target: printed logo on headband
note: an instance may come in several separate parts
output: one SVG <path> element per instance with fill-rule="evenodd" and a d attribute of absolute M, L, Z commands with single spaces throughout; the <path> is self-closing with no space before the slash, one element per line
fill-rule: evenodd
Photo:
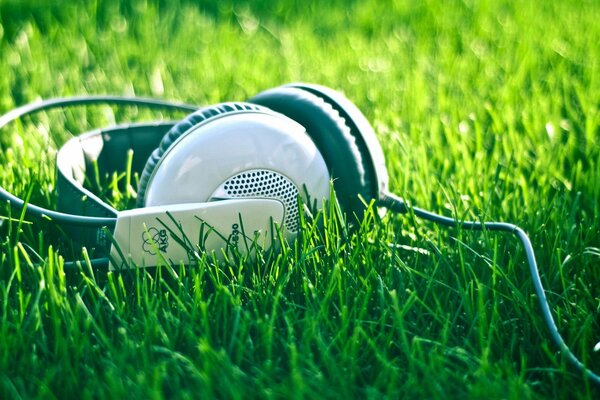
<path fill-rule="evenodd" d="M 146 231 L 142 233 L 143 246 L 143 250 L 151 255 L 156 255 L 158 250 L 164 253 L 167 251 L 169 245 L 167 232 L 166 229 L 159 229 L 152 227 Z"/>

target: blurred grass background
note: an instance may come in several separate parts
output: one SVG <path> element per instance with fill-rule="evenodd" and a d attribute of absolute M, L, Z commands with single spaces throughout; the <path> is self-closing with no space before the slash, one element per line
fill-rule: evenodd
<path fill-rule="evenodd" d="M 259 91 L 293 81 L 315 82 L 343 91 L 371 120 L 386 154 L 392 190 L 420 206 L 450 215 L 518 223 L 531 234 L 558 323 L 575 352 L 598 370 L 600 359 L 589 351 L 598 340 L 600 264 L 600 84 L 599 80 L 600 6 L 596 1 L 535 2 L 531 1 L 251 1 L 0 1 L 0 111 L 43 98 L 91 93 L 152 96 L 201 104 L 247 99 Z M 185 272 L 176 288 L 141 274 L 132 283 L 114 274 L 101 282 L 82 276 L 65 283 L 57 256 L 44 247 L 45 228 L 27 227 L 26 241 L 46 259 L 45 268 L 17 266 L 18 239 L 12 231 L 3 233 L 0 386 L 7 397 L 107 397 L 111 395 L 141 397 L 397 397 L 592 398 L 599 393 L 566 367 L 546 338 L 518 243 L 502 236 L 449 231 L 403 217 L 388 216 L 382 221 L 375 218 L 352 238 L 336 237 L 336 230 L 308 234 L 295 253 L 241 268 L 230 281 L 221 281 L 219 267 L 208 262 Z M 0 174 L 3 185 L 22 194 L 35 181 L 33 199 L 52 206 L 53 153 L 68 134 L 89 128 L 103 118 L 74 113 L 85 117 L 62 130 L 43 122 L 28 128 L 3 131 Z M 265 271 L 280 271 L 271 281 Z"/>

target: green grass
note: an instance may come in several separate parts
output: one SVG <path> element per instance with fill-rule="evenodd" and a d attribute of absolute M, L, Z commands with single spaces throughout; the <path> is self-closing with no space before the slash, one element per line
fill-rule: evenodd
<path fill-rule="evenodd" d="M 590 350 L 600 338 L 600 51 L 600 6 L 594 1 L 533 2 L 525 1 L 374 2 L 344 1 L 217 2 L 206 4 L 184 1 L 65 1 L 53 6 L 34 1 L 0 0 L 0 112 L 42 98 L 90 93 L 137 94 L 203 104 L 245 99 L 262 90 L 292 81 L 316 82 L 344 91 L 371 120 L 386 154 L 392 190 L 419 206 L 448 215 L 517 223 L 531 235 L 554 314 L 567 342 L 584 362 L 600 371 L 600 356 Z M 507 235 L 450 230 L 404 216 L 368 212 L 362 225 L 350 235 L 334 207 L 304 223 L 299 241 L 256 260 L 217 264 L 204 255 L 195 266 L 126 273 L 64 272 L 62 255 L 81 254 L 46 221 L 3 222 L 0 231 L 0 397 L 5 398 L 145 398 L 264 397 L 355 398 L 597 398 L 600 392 L 565 364 L 547 337 L 519 243 Z M 119 120 L 152 118 L 149 113 L 96 108 L 43 116 L 3 130 L 0 141 L 0 183 L 40 205 L 53 206 L 54 152 L 70 135 Z"/>

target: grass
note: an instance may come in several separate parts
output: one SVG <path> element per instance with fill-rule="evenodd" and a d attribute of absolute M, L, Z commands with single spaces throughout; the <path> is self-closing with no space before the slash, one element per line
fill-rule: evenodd
<path fill-rule="evenodd" d="M 531 235 L 555 317 L 566 340 L 585 363 L 600 371 L 600 357 L 591 350 L 599 338 L 600 270 L 600 82 L 599 78 L 600 8 L 594 1 L 537 2 L 521 1 L 378 2 L 316 1 L 244 2 L 132 1 L 58 2 L 54 4 L 0 0 L 0 111 L 42 98 L 89 93 L 138 94 L 203 104 L 245 99 L 264 89 L 292 81 L 316 82 L 344 91 L 371 120 L 386 154 L 392 190 L 419 206 L 449 215 L 517 223 Z M 3 206 L 0 245 L 0 398 L 296 397 L 525 398 L 596 398 L 600 392 L 565 365 L 546 335 L 519 243 L 506 235 L 449 230 L 405 216 L 378 216 L 372 209 L 356 231 L 349 234 L 335 206 L 303 224 L 300 240 L 257 259 L 218 264 L 205 255 L 189 268 L 177 266 L 120 274 L 88 270 L 65 274 L 62 257 L 80 253 L 48 222 L 23 220 Z M 0 183 L 40 205 L 53 206 L 54 152 L 70 135 L 117 121 L 156 117 L 137 111 L 94 108 L 61 114 L 52 113 L 3 130 L 0 142 Z"/>

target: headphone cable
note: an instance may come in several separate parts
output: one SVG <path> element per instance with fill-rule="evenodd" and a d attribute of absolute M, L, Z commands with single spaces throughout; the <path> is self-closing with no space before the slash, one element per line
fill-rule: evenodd
<path fill-rule="evenodd" d="M 400 213 L 405 213 L 410 210 L 417 217 L 445 226 L 480 231 L 486 230 L 507 232 L 513 234 L 518 237 L 522 244 L 525 251 L 534 289 L 537 295 L 542 315 L 551 336 L 554 342 L 570 363 L 583 373 L 592 381 L 596 384 L 600 386 L 600 376 L 590 370 L 580 361 L 577 358 L 564 341 L 553 318 L 545 292 L 541 280 L 532 244 L 527 234 L 519 227 L 513 224 L 500 222 L 490 222 L 460 221 L 456 219 L 443 216 L 409 205 L 400 197 L 388 192 L 383 192 L 380 197 L 380 201 L 382 205 L 390 210 Z"/>

